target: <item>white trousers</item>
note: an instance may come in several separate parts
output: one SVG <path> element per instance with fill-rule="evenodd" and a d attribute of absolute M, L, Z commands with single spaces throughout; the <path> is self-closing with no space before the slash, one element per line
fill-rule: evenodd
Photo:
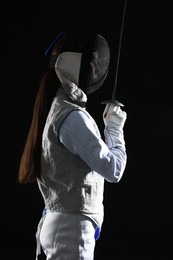
<path fill-rule="evenodd" d="M 94 239 L 95 234 L 96 226 L 94 222 L 87 217 L 79 214 L 54 212 L 47 211 L 41 230 L 40 235 L 40 242 L 43 250 L 47 257 L 46 260 L 94 260 L 95 237 Z"/>

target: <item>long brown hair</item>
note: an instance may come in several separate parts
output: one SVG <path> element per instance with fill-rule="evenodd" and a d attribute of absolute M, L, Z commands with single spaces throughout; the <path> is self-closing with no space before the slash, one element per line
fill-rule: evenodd
<path fill-rule="evenodd" d="M 38 92 L 36 96 L 31 124 L 29 130 L 21 159 L 20 162 L 18 176 L 18 182 L 22 184 L 25 183 L 35 182 L 40 176 L 41 166 L 41 158 L 42 136 L 43 130 L 46 120 L 52 101 L 52 100 L 56 93 L 58 86 L 60 86 L 60 82 L 56 74 L 54 69 L 50 69 L 45 72 L 42 78 L 39 87 Z"/>

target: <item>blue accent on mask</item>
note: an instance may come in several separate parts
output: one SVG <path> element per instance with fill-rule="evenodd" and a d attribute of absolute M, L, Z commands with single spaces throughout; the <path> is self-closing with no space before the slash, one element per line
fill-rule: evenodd
<path fill-rule="evenodd" d="M 58 40 L 63 33 L 63 31 L 59 33 L 50 45 L 45 52 L 44 56 L 45 54 L 45 57 L 52 48 Z"/>

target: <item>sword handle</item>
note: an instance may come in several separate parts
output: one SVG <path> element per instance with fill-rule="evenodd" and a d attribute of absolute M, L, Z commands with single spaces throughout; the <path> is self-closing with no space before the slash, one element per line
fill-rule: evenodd
<path fill-rule="evenodd" d="M 112 104 L 116 106 L 124 107 L 124 105 L 120 102 L 116 100 L 110 100 L 112 99 L 101 102 L 101 104 Z"/>

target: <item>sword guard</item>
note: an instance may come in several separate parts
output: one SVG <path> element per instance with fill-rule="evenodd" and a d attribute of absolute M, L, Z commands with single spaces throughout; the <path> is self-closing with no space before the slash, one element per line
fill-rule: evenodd
<path fill-rule="evenodd" d="M 112 104 L 116 106 L 124 107 L 124 105 L 120 102 L 116 100 L 110 100 L 112 99 L 101 102 L 101 104 Z"/>

